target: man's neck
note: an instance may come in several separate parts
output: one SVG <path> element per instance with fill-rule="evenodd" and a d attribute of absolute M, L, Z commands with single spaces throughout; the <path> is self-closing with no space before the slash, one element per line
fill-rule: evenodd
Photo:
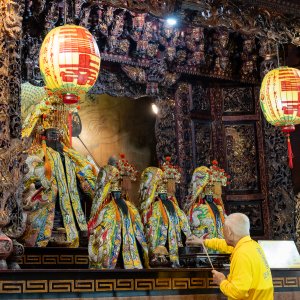
<path fill-rule="evenodd" d="M 236 246 L 241 239 L 245 237 L 246 236 L 241 236 L 243 237 L 234 237 L 233 242 L 232 243 L 233 247 L 237 247 Z"/>

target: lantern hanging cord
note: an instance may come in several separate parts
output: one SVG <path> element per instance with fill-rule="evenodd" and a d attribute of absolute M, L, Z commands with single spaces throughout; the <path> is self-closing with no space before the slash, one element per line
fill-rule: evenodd
<path fill-rule="evenodd" d="M 285 48 L 283 44 L 280 44 L 282 49 L 283 55 L 283 66 L 286 66 L 285 50 Z"/>
<path fill-rule="evenodd" d="M 67 13 L 67 7 L 66 0 L 64 0 L 64 25 L 66 25 Z"/>
<path fill-rule="evenodd" d="M 277 42 L 276 47 L 277 60 L 278 66 L 276 67 L 280 67 L 279 51 L 279 45 Z"/>

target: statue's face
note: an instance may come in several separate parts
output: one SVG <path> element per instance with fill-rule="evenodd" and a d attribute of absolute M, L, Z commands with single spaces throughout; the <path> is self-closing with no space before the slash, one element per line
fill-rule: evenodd
<path fill-rule="evenodd" d="M 124 55 L 125 54 L 126 56 L 127 52 L 128 54 L 129 48 L 130 45 L 128 40 L 122 40 L 119 45 L 120 45 L 120 48 Z"/>
<path fill-rule="evenodd" d="M 118 15 L 116 18 L 116 26 L 121 26 L 119 27 L 123 26 L 124 22 L 124 16 L 122 15 Z"/>
<path fill-rule="evenodd" d="M 168 47 L 166 50 L 166 57 L 168 61 L 173 61 L 176 55 L 176 48 L 174 47 Z"/>
<path fill-rule="evenodd" d="M 166 38 L 170 38 L 171 37 L 173 33 L 173 29 L 170 27 L 165 27 L 163 30 L 163 34 Z"/>
<path fill-rule="evenodd" d="M 200 40 L 203 36 L 203 30 L 200 28 L 193 28 L 191 36 L 193 40 L 196 40 L 194 41 L 199 42 Z"/>
<path fill-rule="evenodd" d="M 107 17 L 112 17 L 115 9 L 112 7 L 108 7 L 106 13 Z"/>
<path fill-rule="evenodd" d="M 113 36 L 110 36 L 108 40 L 109 45 L 111 48 L 112 49 L 117 45 L 117 41 L 118 41 L 117 37 Z"/>
<path fill-rule="evenodd" d="M 186 58 L 186 56 L 187 54 L 185 50 L 179 50 L 177 53 L 177 58 L 178 62 L 184 62 Z"/>
<path fill-rule="evenodd" d="M 204 189 L 204 194 L 207 195 L 213 195 L 214 191 L 214 186 L 209 184 L 207 184 Z"/>
<path fill-rule="evenodd" d="M 45 132 L 46 140 L 51 141 L 59 141 L 60 139 L 60 133 L 58 129 L 56 128 L 49 128 L 48 130 L 47 128 Z"/>
<path fill-rule="evenodd" d="M 197 63 L 200 63 L 204 58 L 204 53 L 199 51 L 196 52 L 195 51 L 193 56 Z"/>
<path fill-rule="evenodd" d="M 152 23 L 150 22 L 145 22 L 144 30 L 147 32 L 151 32 L 152 30 Z"/>
<path fill-rule="evenodd" d="M 137 44 L 137 50 L 139 51 L 143 51 L 143 52 L 147 49 L 148 43 L 148 41 L 140 40 L 142 41 L 138 41 Z"/>
<path fill-rule="evenodd" d="M 139 14 L 134 18 L 133 19 L 133 25 L 136 30 L 141 31 L 142 31 L 145 21 L 145 15 L 143 14 Z"/>
<path fill-rule="evenodd" d="M 244 74 L 244 75 L 251 74 L 254 70 L 254 66 L 253 61 L 247 61 L 245 64 L 244 68 L 242 70 Z"/>
<path fill-rule="evenodd" d="M 147 55 L 150 57 L 155 57 L 157 55 L 158 49 L 158 45 L 156 44 L 149 44 L 147 48 L 146 49 Z"/>
<path fill-rule="evenodd" d="M 244 43 L 244 51 L 249 52 L 251 52 L 253 48 L 253 42 L 250 40 L 245 40 Z"/>
<path fill-rule="evenodd" d="M 221 199 L 222 195 L 222 187 L 221 182 L 215 182 L 213 188 L 214 197 L 220 199 Z"/>
<path fill-rule="evenodd" d="M 248 61 L 247 64 L 247 68 L 249 73 L 252 73 L 254 69 L 254 64 L 252 60 L 250 61 Z"/>

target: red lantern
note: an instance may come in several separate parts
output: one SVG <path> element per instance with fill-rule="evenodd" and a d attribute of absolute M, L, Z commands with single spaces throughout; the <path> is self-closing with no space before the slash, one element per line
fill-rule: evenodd
<path fill-rule="evenodd" d="M 100 67 L 101 58 L 97 44 L 91 33 L 86 29 L 82 27 L 73 25 L 65 25 L 52 29 L 47 35 L 41 47 L 39 61 L 42 76 L 48 89 L 54 94 L 62 98 L 64 104 L 73 104 L 78 102 L 80 94 L 86 93 L 95 83 L 97 79 Z"/>
<path fill-rule="evenodd" d="M 286 134 L 288 143 L 289 163 L 290 168 L 293 168 L 293 163 L 292 159 L 293 157 L 290 139 L 290 132 L 294 132 L 296 124 L 300 124 L 300 71 L 297 69 L 286 67 L 281 67 L 268 72 L 265 76 L 262 83 L 260 93 L 260 102 L 263 113 L 267 121 L 272 125 L 281 127 L 281 130 Z"/>

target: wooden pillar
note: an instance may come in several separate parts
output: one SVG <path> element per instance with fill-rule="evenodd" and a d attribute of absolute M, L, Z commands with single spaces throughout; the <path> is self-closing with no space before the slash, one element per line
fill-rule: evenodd
<path fill-rule="evenodd" d="M 2 258 L 6 259 L 11 252 L 15 255 L 22 255 L 23 251 L 23 247 L 15 241 L 22 233 L 25 225 L 25 220 L 22 208 L 22 180 L 26 168 L 24 164 L 26 156 L 23 152 L 23 143 L 21 139 L 21 108 L 20 97 L 21 75 L 20 44 L 22 29 L 22 16 L 24 4 L 23 1 L 15 0 L 0 0 L 0 106 L 0 171 L 0 206 L 1 222 L 0 227 L 2 230 L 0 241 L 0 253 L 5 253 Z M 15 262 L 7 266 L 11 268 L 18 268 Z M 7 268 L 6 262 L 2 260 L 2 267 Z"/>

